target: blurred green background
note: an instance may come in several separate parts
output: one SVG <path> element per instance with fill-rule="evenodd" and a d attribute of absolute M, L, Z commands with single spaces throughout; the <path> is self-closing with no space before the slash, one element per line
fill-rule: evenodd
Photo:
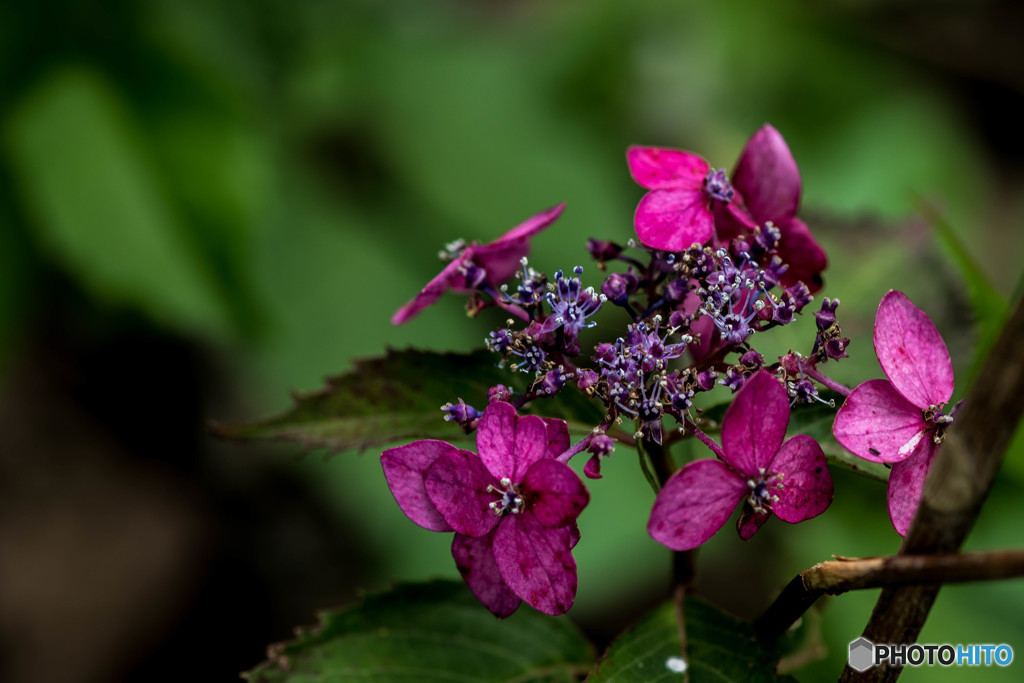
<path fill-rule="evenodd" d="M 951 349 L 961 397 L 968 383 L 983 322 L 1014 296 L 1024 262 L 1022 9 L 1008 1 L 839 0 L 430 2 L 412 0 L 96 2 L 14 0 L 0 5 L 0 678 L 6 681 L 228 680 L 261 660 L 265 647 L 326 608 L 399 580 L 456 575 L 446 540 L 409 524 L 390 498 L 375 453 L 298 459 L 294 448 L 244 448 L 211 440 L 207 420 L 251 418 L 287 408 L 289 389 L 305 390 L 388 346 L 467 350 L 477 347 L 501 315 L 469 320 L 451 295 L 401 329 L 390 326 L 389 316 L 437 271 L 436 249 L 456 237 L 486 241 L 544 208 L 565 200 L 565 216 L 534 242 L 533 264 L 547 271 L 584 264 L 587 285 L 600 283 L 583 250 L 587 236 L 625 241 L 640 195 L 624 165 L 624 149 L 634 143 L 686 148 L 728 168 L 756 128 L 769 121 L 787 138 L 805 180 L 803 215 L 831 257 L 823 295 L 841 298 L 840 319 L 854 346 L 833 377 L 851 384 L 880 375 L 869 341 L 874 310 L 886 290 L 899 287 L 933 317 Z M 836 471 L 837 496 L 829 514 L 794 528 L 774 521 L 746 545 L 727 529 L 701 551 L 701 592 L 741 617 L 755 616 L 796 572 L 828 557 L 891 554 L 900 541 L 886 519 L 884 487 Z M 620 448 L 591 488 L 593 502 L 580 520 L 578 622 L 603 643 L 666 592 L 669 556 L 643 533 L 652 498 L 630 452 Z M 1024 653 L 1024 590 L 1019 582 L 945 588 L 921 639 L 927 642 L 1008 643 Z M 1024 454 L 1020 438 L 967 546 L 978 549 L 1019 547 Z M 821 605 L 822 660 L 797 673 L 804 681 L 836 677 L 877 596 L 870 590 Z M 813 325 L 808 320 L 767 341 L 766 353 L 805 348 Z M 991 285 L 972 298 L 954 262 L 971 259 Z M 964 680 L 965 671 L 907 671 L 904 680 Z M 939 239 L 922 206 L 942 217 L 961 246 Z M 1013 668 L 984 672 L 994 680 L 1018 680 Z"/>

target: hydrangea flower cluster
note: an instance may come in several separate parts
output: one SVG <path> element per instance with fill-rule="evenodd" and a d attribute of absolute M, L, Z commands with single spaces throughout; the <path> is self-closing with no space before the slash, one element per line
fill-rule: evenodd
<path fill-rule="evenodd" d="M 822 287 L 827 257 L 798 216 L 802 179 L 780 132 L 766 124 L 748 142 L 730 176 L 691 152 L 653 147 L 630 147 L 626 161 L 633 179 L 646 190 L 633 217 L 636 237 L 623 244 L 591 239 L 586 248 L 601 278 L 588 287 L 582 265 L 548 275 L 534 270 L 526 259 L 530 238 L 554 223 L 564 204 L 534 216 L 488 245 L 453 243 L 444 254 L 449 264 L 392 318 L 402 324 L 449 290 L 469 295 L 467 309 L 471 316 L 496 306 L 510 315 L 484 342 L 510 374 L 508 384 L 491 387 L 483 410 L 459 398 L 442 406 L 444 418 L 477 435 L 478 454 L 436 440 L 420 441 L 383 452 L 382 465 L 398 504 L 411 520 L 433 531 L 454 531 L 453 557 L 475 596 L 498 616 L 510 615 L 522 600 L 551 615 L 567 611 L 574 600 L 577 572 L 570 552 L 580 537 L 575 521 L 590 495 L 567 463 L 580 452 L 590 454 L 583 475 L 599 480 L 602 463 L 620 442 L 638 447 L 645 472 L 656 492 L 647 533 L 671 549 L 683 552 L 705 543 L 741 507 L 736 530 L 747 541 L 773 514 L 792 524 L 824 513 L 834 496 L 823 447 L 807 434 L 786 437 L 792 409 L 805 404 L 836 404 L 823 390 L 847 397 L 835 420 L 836 439 L 859 457 L 893 464 L 889 498 L 892 523 L 901 534 L 909 527 L 932 456 L 952 415 L 944 409 L 952 393 L 952 369 L 942 341 L 930 320 L 897 291 L 885 296 L 876 322 L 875 347 L 888 380 L 873 380 L 852 391 L 828 378 L 821 367 L 845 358 L 849 342 L 837 322 L 838 299 L 825 298 L 814 313 L 815 331 L 805 350 L 768 360 L 756 349 L 759 335 L 794 322 Z M 572 445 L 565 421 L 517 414 L 568 392 L 580 392 L 601 407 L 602 418 Z M 673 443 L 696 436 L 715 456 L 676 467 L 668 452 Z M 713 394 L 731 399 L 720 425 L 705 412 Z M 720 430 L 721 446 L 708 435 Z"/>

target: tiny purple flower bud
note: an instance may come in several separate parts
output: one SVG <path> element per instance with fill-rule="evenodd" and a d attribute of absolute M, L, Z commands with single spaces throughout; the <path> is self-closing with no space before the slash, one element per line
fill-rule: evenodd
<path fill-rule="evenodd" d="M 498 384 L 488 389 L 488 404 L 498 402 L 508 402 L 512 399 L 512 394 L 511 390 L 502 384 Z"/>
<path fill-rule="evenodd" d="M 620 273 L 613 273 L 601 284 L 601 292 L 613 303 L 617 305 L 621 305 L 627 302 L 629 294 L 626 280 Z"/>
<path fill-rule="evenodd" d="M 536 391 L 541 395 L 552 396 L 558 393 L 573 376 L 571 372 L 566 371 L 561 365 L 544 374 Z"/>
<path fill-rule="evenodd" d="M 785 290 L 784 295 L 788 295 L 791 299 L 796 312 L 800 312 L 803 308 L 811 302 L 813 298 L 806 284 L 802 281 L 790 286 Z"/>
<path fill-rule="evenodd" d="M 671 304 L 681 302 L 691 290 L 688 281 L 677 278 L 668 282 L 665 288 L 664 296 L 666 303 Z"/>
<path fill-rule="evenodd" d="M 600 241 L 593 238 L 589 238 L 587 244 L 587 250 L 594 260 L 602 263 L 617 258 L 623 250 L 621 246 L 611 241 Z"/>
<path fill-rule="evenodd" d="M 788 376 L 795 377 L 801 376 L 803 372 L 802 367 L 802 361 L 800 356 L 792 351 L 789 351 L 786 355 L 779 357 L 780 365 L 785 371 Z"/>
<path fill-rule="evenodd" d="M 729 388 L 734 393 L 738 392 L 743 386 L 745 379 L 745 375 L 731 366 L 727 371 L 726 376 L 719 381 L 720 384 Z"/>
<path fill-rule="evenodd" d="M 839 299 L 832 299 L 825 297 L 820 310 L 814 314 L 818 331 L 825 331 L 833 325 L 836 321 L 836 311 L 840 303 Z"/>
<path fill-rule="evenodd" d="M 849 357 L 845 351 L 850 342 L 849 338 L 836 337 L 827 340 L 824 345 L 825 352 L 827 357 L 834 360 Z"/>
<path fill-rule="evenodd" d="M 739 363 L 752 372 L 761 369 L 764 363 L 764 359 L 762 355 L 755 350 L 751 349 L 739 357 Z"/>
<path fill-rule="evenodd" d="M 584 473 L 587 478 L 592 479 L 598 479 L 602 478 L 600 471 L 601 461 L 610 455 L 614 449 L 616 441 L 605 434 L 595 434 L 591 439 L 586 450 L 593 455 L 584 466 Z"/>
<path fill-rule="evenodd" d="M 444 418 L 447 421 L 455 421 L 467 434 L 475 425 L 475 421 L 483 414 L 471 406 L 465 403 L 460 397 L 457 404 L 447 403 L 440 409 L 445 413 Z"/>
<path fill-rule="evenodd" d="M 577 371 L 577 385 L 580 390 L 589 393 L 598 382 L 600 378 L 599 374 L 595 371 L 590 369 L 585 369 Z"/>
<path fill-rule="evenodd" d="M 718 379 L 718 372 L 712 368 L 709 368 L 697 374 L 697 386 L 703 391 L 709 391 L 713 389 Z"/>
<path fill-rule="evenodd" d="M 707 194 L 714 199 L 724 203 L 732 201 L 734 194 L 734 189 L 728 180 L 724 169 L 721 168 L 714 171 L 710 171 L 705 178 L 704 183 L 704 189 Z"/>
<path fill-rule="evenodd" d="M 490 332 L 487 338 L 485 339 L 485 343 L 488 349 L 494 352 L 503 353 L 512 345 L 513 340 L 511 330 L 503 328 L 498 330 Z"/>

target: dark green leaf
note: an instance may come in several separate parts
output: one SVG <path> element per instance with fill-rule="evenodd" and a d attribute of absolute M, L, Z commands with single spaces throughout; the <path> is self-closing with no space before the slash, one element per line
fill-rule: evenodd
<path fill-rule="evenodd" d="M 269 647 L 269 660 L 244 675 L 248 680 L 261 683 L 330 681 L 427 682 L 574 681 L 593 666 L 594 657 L 589 644 L 567 618 L 553 618 L 524 605 L 508 619 L 498 620 L 475 600 L 463 583 L 435 582 L 426 584 L 402 585 L 387 593 L 367 597 L 360 606 L 321 614 L 319 627 L 299 632 L 295 641 Z"/>
<path fill-rule="evenodd" d="M 683 680 L 677 672 L 679 663 L 685 661 L 690 683 L 717 682 L 747 682 L 792 680 L 773 674 L 779 653 L 758 643 L 750 625 L 720 611 L 698 599 L 690 598 L 685 601 L 685 623 L 686 653 L 683 655 L 682 634 L 675 602 L 667 602 L 644 617 L 640 622 L 620 636 L 605 653 L 594 672 L 587 679 L 588 683 L 646 683 Z"/>
<path fill-rule="evenodd" d="M 412 350 L 392 351 L 384 357 L 358 361 L 352 371 L 328 379 L 326 387 L 318 391 L 296 395 L 294 408 L 281 415 L 251 422 L 215 425 L 213 429 L 218 436 L 243 440 L 280 440 L 298 443 L 308 449 L 325 448 L 333 452 L 377 446 L 413 438 L 438 438 L 451 440 L 465 437 L 456 425 L 443 420 L 441 404 L 461 398 L 481 411 L 486 406 L 488 387 L 503 383 L 508 386 L 522 383 L 522 376 L 497 367 L 498 356 L 485 350 L 469 354 L 446 354 Z M 576 390 L 566 390 L 554 401 L 537 400 L 531 407 L 540 414 L 569 420 L 574 427 L 588 429 L 600 421 L 601 412 Z"/>

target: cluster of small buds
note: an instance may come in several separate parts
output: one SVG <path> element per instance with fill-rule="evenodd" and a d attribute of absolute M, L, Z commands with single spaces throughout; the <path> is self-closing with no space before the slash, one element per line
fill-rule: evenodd
<path fill-rule="evenodd" d="M 599 289 L 583 286 L 583 268 L 577 265 L 570 274 L 557 270 L 551 279 L 529 267 L 525 257 L 516 276 L 519 282 L 515 292 L 502 285 L 502 304 L 522 310 L 527 321 L 523 328 L 510 318 L 506 327 L 491 332 L 486 341 L 488 348 L 503 356 L 511 370 L 535 375 L 522 401 L 557 395 L 570 383 L 604 403 L 606 420 L 634 422 L 634 437 L 661 443 L 665 433 L 664 418 L 669 415 L 682 424 L 692 420 L 696 395 L 722 385 L 735 394 L 751 376 L 763 368 L 775 371 L 750 344 L 752 334 L 791 323 L 813 299 L 810 289 L 802 282 L 781 286 L 788 265 L 779 258 L 780 229 L 769 222 L 718 247 L 695 245 L 677 254 L 637 245 L 632 240 L 624 247 L 608 241 L 589 240 L 587 249 L 605 275 Z M 844 357 L 848 340 L 842 337 L 834 315 L 838 302 L 826 299 L 816 317 L 818 331 L 811 354 L 782 375 L 793 403 L 821 402 L 815 380 L 801 370 L 823 360 Z M 625 334 L 611 342 L 597 343 L 590 363 L 580 363 L 580 334 L 596 325 L 596 315 L 608 302 L 629 316 Z M 725 197 L 729 183 L 719 171 L 708 173 L 707 188 Z M 623 270 L 610 272 L 609 264 L 626 264 Z M 688 352 L 689 366 L 680 360 Z"/>

